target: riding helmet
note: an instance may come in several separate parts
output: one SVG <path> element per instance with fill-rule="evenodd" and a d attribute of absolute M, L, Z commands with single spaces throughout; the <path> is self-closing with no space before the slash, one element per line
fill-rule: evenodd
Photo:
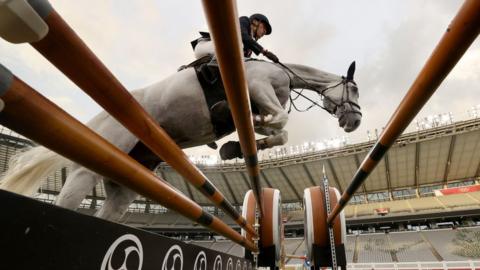
<path fill-rule="evenodd" d="M 257 13 L 252 15 L 251 15 L 249 19 L 252 21 L 255 19 L 260 21 L 264 23 L 266 27 L 266 35 L 268 35 L 272 32 L 272 28 L 267 17 L 266 16 L 262 14 Z"/>

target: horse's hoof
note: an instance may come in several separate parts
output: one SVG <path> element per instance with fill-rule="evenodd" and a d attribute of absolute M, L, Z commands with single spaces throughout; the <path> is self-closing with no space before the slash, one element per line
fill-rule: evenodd
<path fill-rule="evenodd" d="M 243 158 L 243 156 L 239 142 L 232 141 L 226 142 L 228 143 L 223 144 L 221 148 L 220 149 L 220 155 L 222 160 L 228 160 L 236 158 Z"/>
<path fill-rule="evenodd" d="M 207 146 L 215 150 L 218 148 L 218 144 L 217 146 L 216 142 L 210 142 L 212 143 L 208 143 Z"/>

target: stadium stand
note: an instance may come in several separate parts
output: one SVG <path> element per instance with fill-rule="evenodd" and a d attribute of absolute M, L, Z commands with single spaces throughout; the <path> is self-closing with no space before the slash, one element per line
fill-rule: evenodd
<path fill-rule="evenodd" d="M 453 209 L 458 208 L 467 208 L 471 206 L 475 207 L 479 207 L 480 205 L 480 204 L 469 196 L 467 196 L 464 194 L 451 194 L 453 195 L 441 196 L 437 197 L 438 201 L 442 204 L 448 209 L 449 208 Z M 474 192 L 476 193 L 480 193 L 480 192 Z"/>
<path fill-rule="evenodd" d="M 291 211 L 287 213 L 286 212 L 287 218 L 287 222 L 290 222 L 303 221 L 304 217 L 304 215 L 303 210 L 297 210 L 295 211 Z"/>
<path fill-rule="evenodd" d="M 357 261 L 356 257 L 355 259 L 354 256 L 356 251 L 356 247 L 357 237 L 355 236 L 350 235 L 346 237 L 348 238 L 347 239 L 345 248 L 346 250 L 347 262 L 353 262 L 354 260 Z"/>
<path fill-rule="evenodd" d="M 452 261 L 457 261 L 466 260 L 474 258 L 480 258 L 480 228 L 469 228 L 471 229 L 445 230 L 422 231 L 421 233 L 427 241 L 431 243 L 432 245 L 442 258 L 443 260 Z"/>
<path fill-rule="evenodd" d="M 476 209 L 480 208 L 480 201 L 476 198 L 480 198 L 480 192 L 472 192 L 467 194 L 456 194 L 444 196 L 415 198 L 406 200 L 399 200 L 387 201 L 379 203 L 371 203 L 351 205 L 347 206 L 345 213 L 346 218 L 364 218 L 370 216 L 378 216 L 374 209 L 383 208 L 389 208 L 389 215 L 398 215 L 407 214 L 446 211 L 453 211 L 461 209 Z"/>
<path fill-rule="evenodd" d="M 410 205 L 412 205 L 412 208 L 414 212 L 428 211 L 435 210 L 443 210 L 444 206 L 440 204 L 440 202 L 434 197 L 428 197 L 424 198 L 415 198 L 410 200 Z"/>
<path fill-rule="evenodd" d="M 211 241 L 194 241 L 193 244 L 203 247 L 208 248 L 210 249 L 212 245 L 215 242 Z"/>
<path fill-rule="evenodd" d="M 467 195 L 467 196 L 471 196 L 476 202 L 480 204 L 480 192 L 473 192 L 468 194 Z"/>
<path fill-rule="evenodd" d="M 409 232 L 379 233 L 355 235 L 348 235 L 346 249 L 348 263 L 360 264 L 365 263 L 391 263 L 428 262 L 457 261 L 461 262 L 480 259 L 480 227 L 472 227 L 453 230 L 449 229 L 419 231 Z M 240 255 L 243 250 L 237 245 L 228 240 L 219 240 L 215 241 L 194 241 L 195 244 L 217 250 L 222 250 L 233 255 Z M 285 240 L 285 253 L 300 256 L 305 255 L 305 244 L 303 238 L 289 238 Z M 288 264 L 303 264 L 303 260 L 298 259 L 287 260 Z"/>
<path fill-rule="evenodd" d="M 395 253 L 398 262 L 406 262 L 429 261 L 437 261 L 437 259 L 434 255 L 428 244 L 421 237 L 419 232 L 400 232 L 396 233 L 391 233 L 386 237 L 390 237 L 392 245 L 391 250 Z"/>
<path fill-rule="evenodd" d="M 291 238 L 285 240 L 285 253 L 289 255 L 294 255 L 301 256 L 305 255 L 305 246 L 304 239 L 302 238 Z M 293 258 L 291 258 L 286 260 L 287 265 L 288 264 L 303 264 L 303 261 L 299 259 Z"/>
<path fill-rule="evenodd" d="M 210 249 L 216 250 L 222 252 L 226 252 L 228 253 L 231 249 L 234 244 L 229 240 L 218 240 L 220 241 L 215 241 L 210 247 Z"/>
<path fill-rule="evenodd" d="M 369 235 L 359 235 L 356 239 L 358 248 L 356 250 L 358 253 L 358 262 L 362 263 L 367 262 L 393 262 L 392 257 L 389 251 L 390 250 L 388 241 L 384 234 L 371 234 Z"/>
<path fill-rule="evenodd" d="M 239 245 L 235 243 L 234 243 L 230 250 L 226 251 L 227 253 L 237 256 L 241 257 L 244 256 L 244 251 L 243 247 L 242 247 Z"/>
<path fill-rule="evenodd" d="M 383 207 L 388 208 L 389 208 L 390 213 L 409 213 L 414 212 L 414 211 L 409 201 L 410 200 L 396 200 L 392 201 L 388 201 L 383 203 Z"/>

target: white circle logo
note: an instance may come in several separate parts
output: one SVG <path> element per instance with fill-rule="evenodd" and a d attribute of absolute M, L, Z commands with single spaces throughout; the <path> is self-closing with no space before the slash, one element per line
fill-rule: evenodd
<path fill-rule="evenodd" d="M 138 257 L 138 267 L 132 269 L 140 270 L 142 268 L 143 260 L 143 249 L 140 241 L 135 235 L 131 234 L 127 234 L 120 237 L 110 246 L 105 255 L 101 266 L 101 270 L 128 270 L 127 266 L 127 262 L 131 254 L 136 253 Z M 114 255 L 117 248 L 126 241 L 128 241 L 123 248 L 124 253 L 123 262 L 119 268 L 115 269 L 112 266 L 112 259 Z M 129 242 L 133 242 L 129 246 Z"/>
<path fill-rule="evenodd" d="M 182 270 L 183 268 L 183 256 L 182 249 L 177 245 L 173 245 L 167 252 L 167 253 L 164 258 L 162 266 L 162 270 Z"/>
<path fill-rule="evenodd" d="M 204 251 L 200 251 L 197 256 L 195 260 L 194 266 L 194 270 L 206 270 L 207 268 L 207 260 L 206 255 Z"/>
<path fill-rule="evenodd" d="M 227 268 L 225 269 L 230 270 L 234 270 L 233 267 L 233 261 L 231 257 L 230 257 L 227 262 Z"/>
<path fill-rule="evenodd" d="M 222 260 L 220 255 L 217 255 L 214 262 L 213 266 L 213 270 L 222 270 Z"/>

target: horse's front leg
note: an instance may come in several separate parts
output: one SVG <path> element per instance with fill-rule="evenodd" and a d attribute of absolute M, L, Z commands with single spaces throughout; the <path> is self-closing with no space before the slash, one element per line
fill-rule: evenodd
<path fill-rule="evenodd" d="M 273 147 L 279 145 L 284 145 L 288 140 L 288 132 L 285 130 L 280 129 L 280 130 L 270 128 L 262 127 L 256 127 L 255 130 L 258 134 L 265 135 L 268 137 L 256 140 L 257 150 L 262 150 Z M 241 151 L 240 143 L 236 141 L 230 141 L 224 144 L 223 144 L 220 150 L 220 155 L 222 160 L 227 160 L 237 158 L 243 158 L 243 155 Z"/>
<path fill-rule="evenodd" d="M 253 119 L 253 123 L 254 127 L 261 126 L 265 126 L 267 123 L 272 121 L 273 117 L 273 115 L 269 114 L 268 115 L 256 114 L 252 113 Z"/>
<path fill-rule="evenodd" d="M 283 129 L 286 124 L 288 120 L 288 114 L 280 102 L 278 98 L 274 89 L 270 83 L 265 82 L 253 82 L 249 84 L 250 93 L 250 97 L 253 103 L 259 108 L 260 114 L 258 115 L 253 115 L 254 126 L 267 127 L 274 129 L 279 130 Z M 280 88 L 279 92 L 289 92 L 288 88 L 282 91 Z"/>
<path fill-rule="evenodd" d="M 263 114 L 253 114 L 253 124 L 255 127 L 260 126 L 258 127 L 263 127 L 275 129 L 282 129 L 286 124 L 288 120 L 288 113 L 286 113 L 282 108 L 273 114 L 261 115 Z"/>

